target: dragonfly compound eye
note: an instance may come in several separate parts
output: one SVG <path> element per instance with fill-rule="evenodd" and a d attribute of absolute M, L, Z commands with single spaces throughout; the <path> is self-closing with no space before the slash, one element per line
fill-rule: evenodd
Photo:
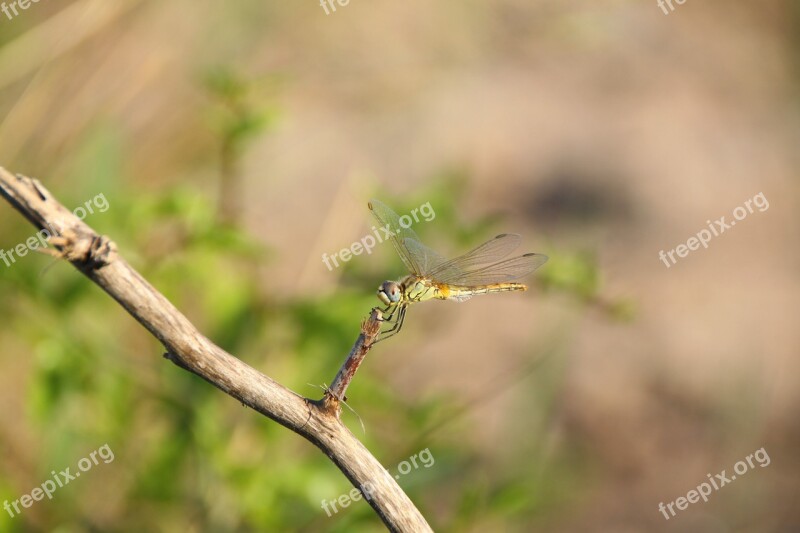
<path fill-rule="evenodd" d="M 399 284 L 393 281 L 385 281 L 380 287 L 377 293 L 380 300 L 387 305 L 399 302 L 400 301 L 401 291 Z"/>

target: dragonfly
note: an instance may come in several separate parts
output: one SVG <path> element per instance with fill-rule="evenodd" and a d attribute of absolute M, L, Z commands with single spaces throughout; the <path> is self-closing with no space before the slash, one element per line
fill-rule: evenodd
<path fill-rule="evenodd" d="M 528 275 L 547 262 L 548 256 L 536 252 L 510 258 L 505 258 L 520 245 L 521 238 L 518 234 L 504 233 L 453 259 L 447 259 L 422 243 L 416 233 L 389 207 L 373 198 L 368 204 L 370 211 L 389 237 L 394 247 L 410 274 L 397 281 L 386 280 L 378 287 L 377 296 L 386 307 L 381 310 L 384 321 L 391 323 L 391 327 L 381 332 L 380 341 L 399 333 L 402 328 L 408 307 L 413 303 L 434 299 L 443 300 L 465 301 L 476 295 L 527 290 L 527 285 L 515 281 Z"/>

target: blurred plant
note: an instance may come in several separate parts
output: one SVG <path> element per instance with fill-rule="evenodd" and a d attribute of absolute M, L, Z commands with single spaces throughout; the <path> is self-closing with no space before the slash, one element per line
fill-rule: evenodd
<path fill-rule="evenodd" d="M 623 321 L 633 320 L 635 313 L 633 302 L 623 299 L 610 299 L 602 294 L 600 271 L 593 253 L 589 252 L 567 252 L 555 250 L 551 250 L 547 253 L 550 257 L 546 268 L 541 269 L 537 276 L 537 284 L 545 291 L 563 292 L 576 298 L 586 304 L 594 307 L 607 314 L 611 318 Z"/>
<path fill-rule="evenodd" d="M 270 76 L 257 80 L 251 80 L 236 72 L 231 67 L 221 66 L 208 71 L 203 78 L 205 89 L 216 103 L 211 119 L 214 131 L 220 136 L 220 181 L 218 215 L 221 222 L 232 224 L 237 224 L 241 211 L 240 207 L 241 189 L 238 163 L 247 145 L 272 127 L 278 118 L 278 107 L 273 101 L 273 94 L 276 90 L 280 81 L 279 76 Z"/>

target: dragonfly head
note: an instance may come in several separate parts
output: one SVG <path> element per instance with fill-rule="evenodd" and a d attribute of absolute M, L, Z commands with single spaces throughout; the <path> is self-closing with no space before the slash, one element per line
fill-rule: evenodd
<path fill-rule="evenodd" d="M 377 292 L 378 298 L 386 305 L 390 305 L 398 303 L 400 301 L 402 292 L 400 283 L 394 281 L 386 281 L 382 283 Z"/>

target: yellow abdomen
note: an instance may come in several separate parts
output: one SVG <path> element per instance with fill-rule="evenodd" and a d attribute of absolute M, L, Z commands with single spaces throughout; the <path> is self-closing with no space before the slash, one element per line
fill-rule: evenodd
<path fill-rule="evenodd" d="M 477 286 L 462 286 L 442 284 L 434 284 L 435 290 L 434 298 L 445 300 L 465 300 L 477 295 L 502 292 L 515 291 L 523 291 L 527 290 L 527 285 L 519 283 L 499 283 Z"/>

